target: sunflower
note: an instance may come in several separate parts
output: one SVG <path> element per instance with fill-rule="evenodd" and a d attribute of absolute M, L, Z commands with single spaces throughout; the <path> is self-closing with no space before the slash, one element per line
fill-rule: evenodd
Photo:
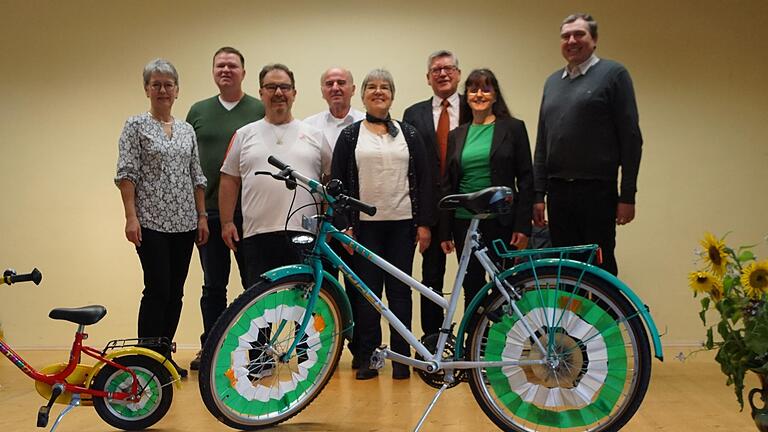
<path fill-rule="evenodd" d="M 722 297 L 723 290 L 721 280 L 708 271 L 694 271 L 689 274 L 689 285 L 695 293 L 701 293 L 710 294 L 715 301 L 719 301 Z"/>
<path fill-rule="evenodd" d="M 760 262 L 751 262 L 743 271 L 741 278 L 741 283 L 744 288 L 745 293 L 752 299 L 760 299 L 764 294 L 768 293 L 768 260 Z"/>
<path fill-rule="evenodd" d="M 704 250 L 705 261 L 707 265 L 714 274 L 721 276 L 726 272 L 727 256 L 725 243 L 721 240 L 719 240 L 711 233 L 707 232 L 700 243 Z"/>

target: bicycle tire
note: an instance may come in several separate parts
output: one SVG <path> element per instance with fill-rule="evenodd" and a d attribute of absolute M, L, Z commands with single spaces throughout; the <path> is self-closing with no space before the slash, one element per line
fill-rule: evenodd
<path fill-rule="evenodd" d="M 173 397 L 173 391 L 170 374 L 164 366 L 155 360 L 145 356 L 137 355 L 131 355 L 114 359 L 115 362 L 131 369 L 136 375 L 139 382 L 139 388 L 143 390 L 141 399 L 137 402 L 129 402 L 97 397 L 93 397 L 93 405 L 98 415 L 107 423 L 116 428 L 126 430 L 140 430 L 150 427 L 163 418 L 170 408 Z M 95 375 L 92 388 L 109 392 L 129 392 L 133 382 L 132 376 L 127 372 L 107 364 Z"/>
<path fill-rule="evenodd" d="M 536 277 L 531 270 L 513 275 L 508 280 L 522 297 L 516 303 L 526 321 L 549 352 L 558 352 L 558 364 L 512 366 L 468 370 L 471 390 L 476 400 L 488 417 L 500 428 L 507 431 L 617 431 L 628 422 L 640 406 L 648 387 L 651 369 L 651 356 L 648 338 L 638 312 L 619 291 L 605 280 L 579 270 L 554 267 L 536 268 Z M 492 291 L 470 326 L 468 344 L 468 357 L 474 361 L 494 361 L 513 359 L 541 359 L 542 354 L 516 314 L 503 312 L 504 298 L 498 291 Z"/>
<path fill-rule="evenodd" d="M 213 327 L 203 348 L 199 373 L 199 388 L 204 403 L 213 416 L 230 427 L 245 430 L 253 430 L 269 427 L 285 421 L 301 412 L 317 397 L 333 375 L 342 352 L 342 317 L 340 309 L 331 290 L 321 287 L 305 337 L 288 360 L 281 361 L 280 357 L 292 343 L 308 304 L 307 291 L 314 283 L 311 275 L 290 275 L 274 281 L 263 280 L 241 294 L 224 312 Z"/>

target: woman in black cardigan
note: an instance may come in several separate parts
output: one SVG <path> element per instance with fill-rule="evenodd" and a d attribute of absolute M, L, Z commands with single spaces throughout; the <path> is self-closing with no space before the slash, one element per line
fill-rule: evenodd
<path fill-rule="evenodd" d="M 480 221 L 479 229 L 486 244 L 497 238 L 504 239 L 517 249 L 526 248 L 531 230 L 533 195 L 532 159 L 525 123 L 512 117 L 503 98 L 495 75 L 489 69 L 478 69 L 471 72 L 465 83 L 466 102 L 472 114 L 471 122 L 466 122 L 449 133 L 446 166 L 442 184 L 443 195 L 474 192 L 492 186 L 509 186 L 515 193 L 512 213 Z M 454 212 L 442 212 L 439 237 L 443 251 L 447 254 L 456 249 L 458 254 L 462 251 L 471 216 L 466 210 L 461 209 Z M 464 285 L 466 306 L 486 282 L 484 270 L 476 258 L 472 257 L 467 270 Z M 496 258 L 491 250 L 491 257 Z"/>
<path fill-rule="evenodd" d="M 430 174 L 423 145 L 416 130 L 407 124 L 392 121 L 389 114 L 395 91 L 393 79 L 387 70 L 377 69 L 370 72 L 363 81 L 362 99 L 367 111 L 366 119 L 349 126 L 343 130 L 335 146 L 332 164 L 332 177 L 342 181 L 347 194 L 377 207 L 377 215 L 369 216 L 355 211 L 348 214 L 350 228 L 347 233 L 357 238 L 363 245 L 407 274 L 411 274 L 415 243 L 421 252 L 428 247 L 432 237 L 429 226 L 433 225 L 433 199 L 430 187 Z M 385 286 L 388 305 L 394 314 L 410 329 L 412 313 L 411 291 L 409 287 L 360 256 L 353 256 L 353 269 L 380 299 Z M 370 357 L 376 347 L 381 345 L 382 335 L 379 315 L 368 302 L 361 300 L 354 307 L 356 312 L 354 357 L 359 366 L 356 379 L 369 379 L 378 376 L 378 371 L 369 368 Z M 391 344 L 393 351 L 410 357 L 410 347 L 402 337 L 392 329 Z M 407 379 L 410 375 L 408 365 L 393 363 L 393 379 Z"/>

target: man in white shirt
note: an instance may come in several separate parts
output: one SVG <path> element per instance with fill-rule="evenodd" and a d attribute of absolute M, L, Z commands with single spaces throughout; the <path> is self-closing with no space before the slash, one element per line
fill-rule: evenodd
<path fill-rule="evenodd" d="M 342 68 L 335 67 L 329 69 L 322 74 L 320 79 L 322 97 L 327 103 L 329 109 L 308 117 L 303 121 L 323 131 L 332 151 L 341 131 L 346 127 L 365 118 L 365 113 L 351 107 L 351 99 L 356 89 L 351 72 Z"/>
<path fill-rule="evenodd" d="M 280 266 L 300 262 L 300 257 L 289 241 L 292 234 L 305 231 L 301 226 L 302 215 L 310 216 L 316 214 L 318 207 L 312 204 L 319 199 L 299 189 L 295 191 L 286 189 L 285 184 L 265 175 L 254 175 L 258 171 L 276 172 L 275 168 L 267 162 L 269 156 L 274 156 L 306 175 L 322 180 L 329 172 L 331 155 L 329 146 L 321 131 L 293 118 L 291 111 L 296 94 L 293 72 L 287 66 L 280 64 L 271 64 L 264 67 L 259 75 L 260 95 L 265 107 L 265 118 L 238 129 L 232 139 L 221 169 L 219 197 L 223 240 L 232 251 L 242 247 L 246 269 L 246 276 L 249 286 L 257 281 L 259 276 L 267 270 Z M 233 217 L 239 189 L 241 190 L 243 221 L 243 235 L 241 240 L 233 221 Z M 304 207 L 297 212 L 285 223 L 289 211 Z"/>

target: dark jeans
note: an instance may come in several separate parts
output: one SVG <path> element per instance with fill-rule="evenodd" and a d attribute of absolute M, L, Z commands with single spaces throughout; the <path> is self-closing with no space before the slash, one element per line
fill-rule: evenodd
<path fill-rule="evenodd" d="M 480 221 L 479 228 L 481 235 L 481 239 L 488 248 L 488 256 L 496 262 L 497 266 L 501 269 L 506 269 L 506 262 L 496 255 L 491 244 L 494 239 L 503 239 L 507 244 L 511 239 L 514 229 L 510 226 L 502 226 L 497 219 L 486 219 Z M 463 283 L 464 293 L 464 300 L 465 310 L 471 301 L 480 290 L 487 283 L 485 270 L 477 259 L 473 254 L 469 262 Z M 469 227 L 471 220 L 465 219 L 455 218 L 452 231 L 456 250 L 457 259 L 460 260 L 464 245 L 465 237 Z"/>
<path fill-rule="evenodd" d="M 616 230 L 615 218 L 618 201 L 616 182 L 591 180 L 575 180 L 571 181 L 554 179 L 550 179 L 548 186 L 548 210 L 549 228 L 553 246 L 570 246 L 595 243 L 601 247 L 602 251 L 603 263 L 599 266 L 614 275 L 618 273 L 616 260 L 614 255 Z"/>
<path fill-rule="evenodd" d="M 437 233 L 439 232 L 439 225 L 431 226 L 432 234 L 432 240 L 429 247 L 422 254 L 422 284 L 423 284 L 442 296 L 443 294 L 444 278 L 446 267 L 446 254 L 442 251 Z M 421 324 L 424 335 L 429 335 L 439 332 L 441 326 L 444 318 L 444 312 L 443 308 L 437 305 L 430 300 L 423 296 L 420 296 L 421 314 Z"/>
<path fill-rule="evenodd" d="M 364 246 L 407 274 L 411 274 L 415 250 L 412 219 L 400 221 L 383 221 L 367 222 L 361 221 L 357 237 Z M 387 306 L 407 328 L 411 329 L 412 309 L 411 290 L 407 285 L 388 274 L 358 254 L 354 254 L 353 259 L 355 272 L 380 299 L 386 287 Z M 362 299 L 357 304 L 356 342 L 359 344 L 356 355 L 362 355 L 363 361 L 367 362 L 373 352 L 382 343 L 381 318 L 377 311 L 366 300 Z M 410 347 L 403 337 L 396 333 L 390 326 L 392 350 L 403 355 L 410 356 Z"/>
<path fill-rule="evenodd" d="M 301 256 L 295 248 L 289 241 L 292 236 L 301 233 L 290 231 L 280 231 L 253 235 L 241 240 L 238 246 L 238 249 L 242 248 L 244 260 L 246 285 L 249 288 L 259 280 L 260 275 L 267 271 L 277 267 L 292 264 L 296 264 L 301 262 Z"/>
<path fill-rule="evenodd" d="M 227 287 L 229 280 L 231 265 L 231 252 L 224 242 L 221 236 L 221 224 L 218 210 L 208 210 L 208 225 L 210 233 L 208 242 L 204 245 L 198 247 L 199 255 L 204 277 L 204 281 L 200 303 L 203 322 L 203 332 L 200 338 L 202 346 L 205 342 L 208 334 L 218 318 L 227 306 Z M 234 254 L 239 270 L 241 283 L 245 288 L 245 269 L 242 250 L 238 248 Z M 239 213 L 233 219 L 239 235 L 242 239 L 242 217 Z"/>
<path fill-rule="evenodd" d="M 141 246 L 136 248 L 142 267 L 144 275 L 144 287 L 138 315 L 138 337 L 156 337 L 163 336 L 173 340 L 180 318 L 182 307 L 183 288 L 188 272 L 196 231 L 177 233 L 166 233 L 156 231 L 141 227 L 142 239 Z"/>

